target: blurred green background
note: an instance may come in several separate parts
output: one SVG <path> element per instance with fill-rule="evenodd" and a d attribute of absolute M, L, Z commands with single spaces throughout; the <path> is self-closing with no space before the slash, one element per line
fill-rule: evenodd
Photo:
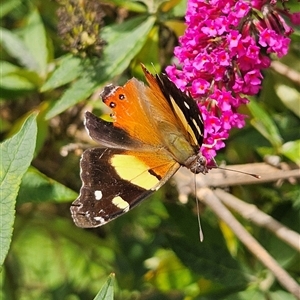
<path fill-rule="evenodd" d="M 99 98 L 99 93 L 105 84 L 112 82 L 123 85 L 132 76 L 142 79 L 139 63 L 143 62 L 151 72 L 159 72 L 174 61 L 173 50 L 184 31 L 185 1 L 118 1 L 75 1 L 3 0 L 0 4 L 1 28 L 0 136 L 3 143 L 1 179 L 10 189 L 1 191 L 1 242 L 2 262 L 1 299 L 25 300 L 30 299 L 93 299 L 111 272 L 115 272 L 114 299 L 295 299 L 282 288 L 270 273 L 206 207 L 200 210 L 205 239 L 203 243 L 199 243 L 197 217 L 194 198 L 184 205 L 179 203 L 175 186 L 168 184 L 132 211 L 103 227 L 92 229 L 78 229 L 72 221 L 69 210 L 71 202 L 76 199 L 81 185 L 79 174 L 79 159 L 83 149 L 92 145 L 83 127 L 83 112 L 90 109 L 100 116 L 109 113 Z M 300 165 L 300 86 L 298 82 L 271 69 L 264 71 L 265 80 L 260 94 L 251 100 L 251 105 L 242 108 L 241 112 L 249 115 L 245 129 L 232 131 L 226 147 L 217 157 L 218 162 L 224 160 L 229 164 L 261 162 L 266 155 L 278 155 L 286 163 Z M 270 183 L 228 188 L 232 194 L 256 206 L 290 228 L 298 232 L 300 227 L 300 183 L 285 181 L 278 184 Z M 299 253 L 264 230 L 237 216 L 239 220 L 293 278 L 299 281 L 300 273 Z M 298 28 L 293 35 L 289 54 L 280 61 L 293 71 L 300 73 L 300 37 Z M 295 12 L 297 0 L 287 3 Z M 14 176 L 8 178 L 3 170 L 13 171 Z M 26 118 L 27 124 L 19 131 Z"/>

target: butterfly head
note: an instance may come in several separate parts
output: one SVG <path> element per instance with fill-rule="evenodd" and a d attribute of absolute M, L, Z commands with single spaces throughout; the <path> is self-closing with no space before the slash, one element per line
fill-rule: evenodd
<path fill-rule="evenodd" d="M 194 155 L 188 158 L 185 163 L 185 167 L 187 167 L 192 172 L 196 174 L 202 173 L 203 174 L 209 173 L 208 172 L 207 160 L 200 152 L 196 155 Z"/>

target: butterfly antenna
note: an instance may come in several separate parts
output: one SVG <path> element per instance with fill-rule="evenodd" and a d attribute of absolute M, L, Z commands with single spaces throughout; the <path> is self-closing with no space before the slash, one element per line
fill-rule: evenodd
<path fill-rule="evenodd" d="M 243 174 L 251 176 L 256 178 L 259 179 L 261 178 L 261 176 L 256 174 L 242 171 L 238 170 L 231 169 L 229 168 L 225 168 L 217 166 L 213 166 L 212 168 L 224 170 L 234 172 Z"/>
<path fill-rule="evenodd" d="M 218 169 L 228 171 L 230 171 L 243 174 L 251 176 L 255 178 L 260 179 L 261 177 L 261 176 L 256 174 L 242 171 L 228 168 L 221 167 L 217 165 L 217 164 L 213 157 L 212 159 L 215 164 L 215 165 L 210 166 L 210 168 L 214 169 Z"/>
<path fill-rule="evenodd" d="M 197 192 L 196 179 L 196 174 L 194 174 L 194 187 L 196 199 L 197 215 L 199 231 L 199 234 L 200 242 L 203 242 L 204 238 L 204 235 L 202 229 L 200 217 L 199 200 L 198 201 L 196 190 Z"/>

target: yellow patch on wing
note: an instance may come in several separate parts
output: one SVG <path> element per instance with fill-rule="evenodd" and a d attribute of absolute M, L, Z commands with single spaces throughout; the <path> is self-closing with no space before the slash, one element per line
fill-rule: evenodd
<path fill-rule="evenodd" d="M 126 213 L 130 208 L 130 206 L 128 202 L 124 200 L 119 196 L 118 196 L 114 198 L 113 197 L 112 203 L 119 208 L 125 211 Z"/>
<path fill-rule="evenodd" d="M 125 154 L 116 154 L 111 157 L 111 164 L 115 169 L 116 172 L 122 179 L 127 180 L 136 185 L 143 188 L 148 190 L 152 188 L 159 183 L 159 180 L 156 176 L 149 173 L 148 170 L 151 169 L 147 164 L 137 157 L 131 155 Z"/>

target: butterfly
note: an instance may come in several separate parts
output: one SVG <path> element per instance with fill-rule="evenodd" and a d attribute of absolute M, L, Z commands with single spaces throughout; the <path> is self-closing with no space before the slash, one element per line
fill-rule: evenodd
<path fill-rule="evenodd" d="M 85 126 L 90 137 L 101 145 L 99 147 L 88 149 L 82 154 L 80 164 L 82 185 L 79 197 L 71 204 L 71 214 L 76 225 L 80 227 L 95 227 L 103 225 L 130 210 L 168 181 L 182 165 L 196 174 L 201 173 L 205 174 L 208 170 L 206 158 L 200 153 L 200 148 L 203 142 L 204 128 L 202 116 L 196 103 L 191 96 L 181 91 L 165 74 L 153 75 L 141 64 L 148 86 L 135 78 L 130 79 L 124 86 L 115 86 L 111 84 L 105 87 L 101 95 L 103 101 L 112 111 L 113 122 L 108 122 L 87 111 L 85 115 Z"/>

